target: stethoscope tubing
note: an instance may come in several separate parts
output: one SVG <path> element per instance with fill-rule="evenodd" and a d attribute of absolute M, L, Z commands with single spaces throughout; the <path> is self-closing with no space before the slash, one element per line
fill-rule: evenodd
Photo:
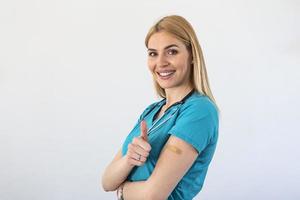
<path fill-rule="evenodd" d="M 180 106 L 177 106 L 176 110 L 174 111 L 173 112 L 169 117 L 165 119 L 156 126 L 156 125 L 160 120 L 161 119 L 163 118 L 166 113 L 166 111 L 163 116 L 162 116 L 154 122 L 150 128 L 148 130 L 148 135 L 157 129 L 161 126 L 167 121 L 173 117 L 176 113 L 177 112 L 179 111 Z M 153 106 L 153 108 L 148 111 L 145 115 L 144 114 L 143 120 L 156 106 L 157 105 Z M 182 105 L 182 102 L 179 102 L 181 103 L 177 103 L 180 104 Z"/>

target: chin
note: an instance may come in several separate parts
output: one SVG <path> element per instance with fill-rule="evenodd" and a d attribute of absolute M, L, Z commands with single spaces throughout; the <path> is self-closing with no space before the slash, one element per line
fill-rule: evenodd
<path fill-rule="evenodd" d="M 164 89 L 166 89 L 174 87 L 173 85 L 169 85 L 165 84 L 161 85 L 163 84 L 159 84 L 160 87 Z"/>

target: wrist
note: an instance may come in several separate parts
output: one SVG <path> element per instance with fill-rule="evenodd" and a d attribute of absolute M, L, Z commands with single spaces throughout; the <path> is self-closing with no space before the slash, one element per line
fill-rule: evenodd
<path fill-rule="evenodd" d="M 134 165 L 129 162 L 129 158 L 127 154 L 123 157 L 124 159 L 124 161 L 127 167 L 129 167 L 131 169 L 135 167 L 135 165 Z"/>
<path fill-rule="evenodd" d="M 123 194 L 123 190 L 125 183 L 124 181 L 118 188 L 117 191 L 117 196 L 118 200 L 124 200 Z"/>

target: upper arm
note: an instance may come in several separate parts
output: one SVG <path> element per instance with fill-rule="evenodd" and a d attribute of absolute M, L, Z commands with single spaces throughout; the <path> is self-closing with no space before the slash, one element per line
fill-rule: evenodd
<path fill-rule="evenodd" d="M 216 114 L 215 116 L 211 105 L 203 101 L 194 103 L 187 106 L 181 111 L 176 120 L 176 124 L 167 133 L 171 135 L 163 148 L 161 152 L 156 165 L 151 175 L 148 180 L 149 184 L 150 194 L 154 196 L 154 199 L 166 199 L 193 164 L 197 157 L 207 146 L 215 135 L 218 120 Z M 174 151 L 167 146 L 172 145 L 179 149 L 179 151 Z"/>
<path fill-rule="evenodd" d="M 192 165 L 196 159 L 198 155 L 198 151 L 192 146 L 183 140 L 175 136 L 171 135 L 161 151 L 160 155 L 153 172 L 152 173 L 148 180 L 149 188 L 151 194 L 154 199 L 167 199 L 178 183 L 184 175 Z"/>

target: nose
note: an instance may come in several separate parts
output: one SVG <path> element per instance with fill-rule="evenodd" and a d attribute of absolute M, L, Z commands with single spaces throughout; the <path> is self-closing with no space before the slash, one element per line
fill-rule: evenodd
<path fill-rule="evenodd" d="M 157 66 L 159 67 L 163 67 L 169 64 L 168 60 L 164 54 L 160 54 L 159 56 L 158 54 L 157 61 Z"/>

